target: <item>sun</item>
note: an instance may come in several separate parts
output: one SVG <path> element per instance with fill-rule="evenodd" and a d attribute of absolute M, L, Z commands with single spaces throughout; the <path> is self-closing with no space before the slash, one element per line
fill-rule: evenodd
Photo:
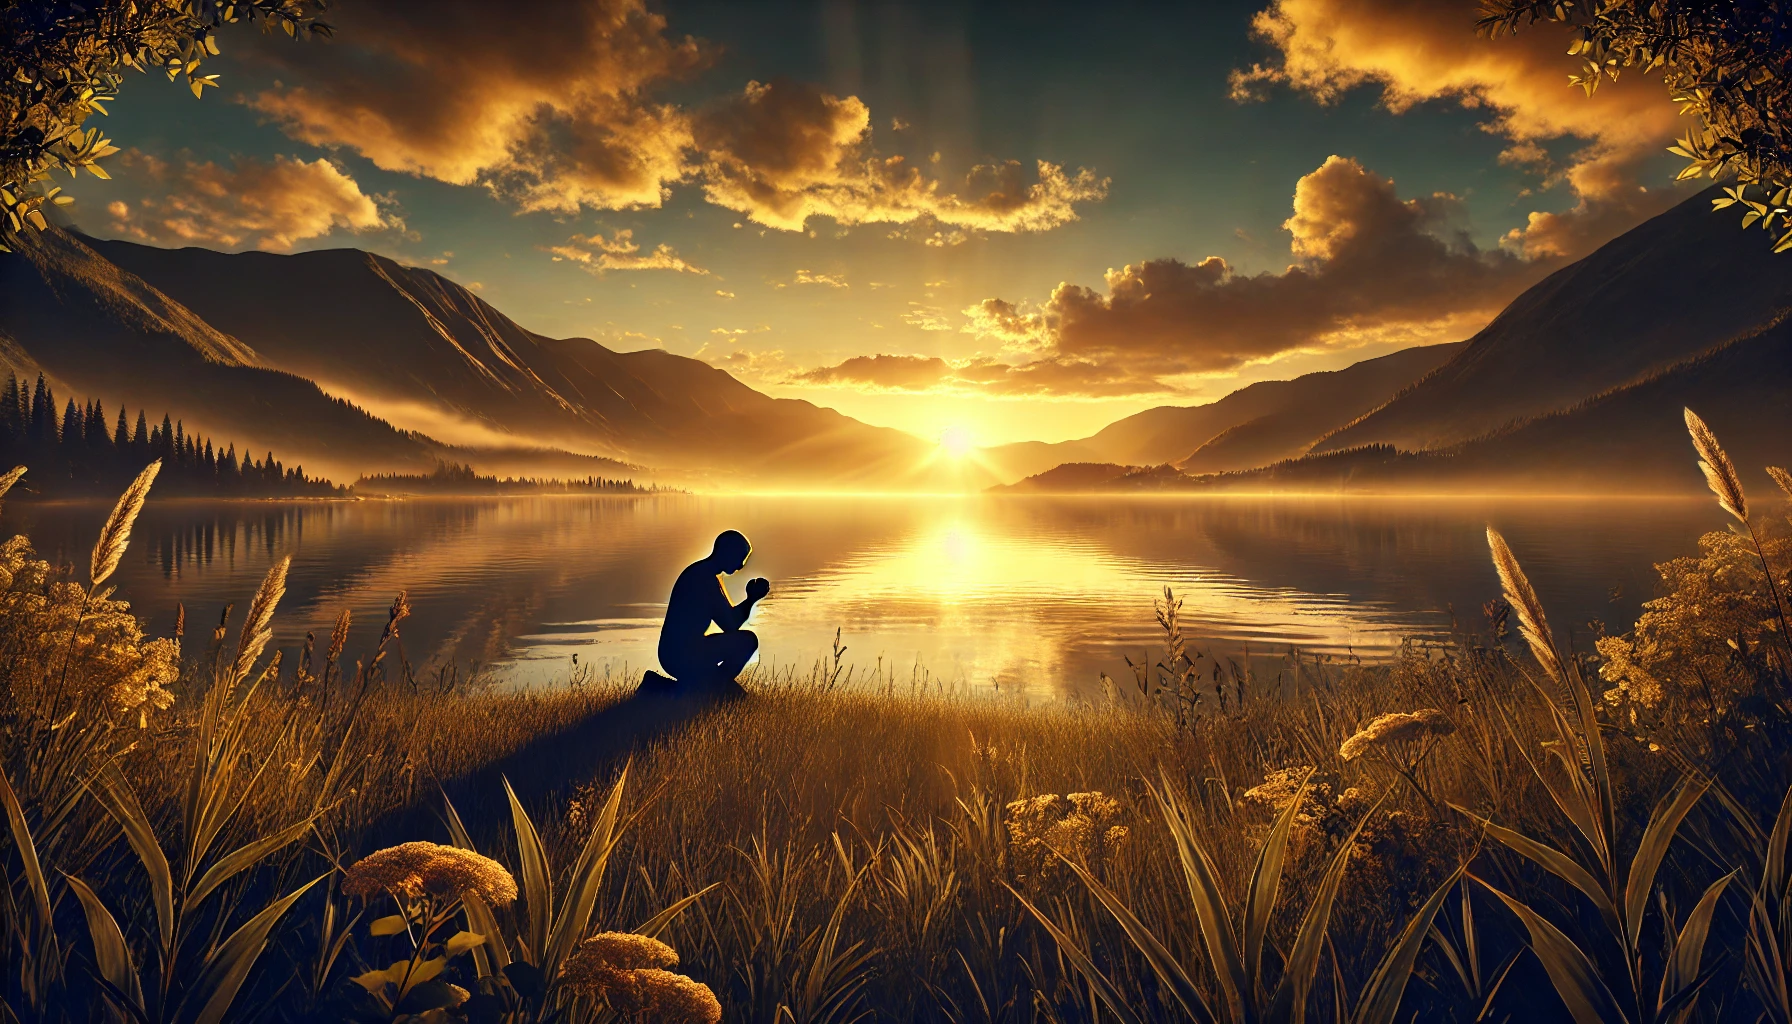
<path fill-rule="evenodd" d="M 940 447 L 945 454 L 954 458 L 963 458 L 969 455 L 975 446 L 974 439 L 969 430 L 961 426 L 953 425 L 942 430 L 939 441 Z"/>

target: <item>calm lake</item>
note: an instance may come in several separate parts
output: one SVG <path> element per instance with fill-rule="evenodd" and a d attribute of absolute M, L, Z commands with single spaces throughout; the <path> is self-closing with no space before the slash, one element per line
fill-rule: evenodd
<path fill-rule="evenodd" d="M 1695 551 L 1699 533 L 1724 527 L 1724 515 L 1710 500 L 1426 499 L 1210 497 L 865 497 L 672 495 L 639 498 L 566 496 L 392 501 L 260 502 L 152 502 L 141 516 L 117 584 L 158 633 L 170 630 L 177 602 L 188 608 L 190 635 L 202 635 L 228 601 L 238 602 L 232 630 L 272 558 L 293 555 L 288 594 L 277 619 L 278 643 L 292 649 L 309 629 L 324 639 L 342 608 L 353 612 L 350 654 L 372 648 L 394 595 L 407 590 L 414 613 L 401 632 L 411 662 L 475 665 L 519 685 L 565 678 L 573 664 L 618 672 L 652 668 L 659 616 L 672 579 L 724 528 L 741 529 L 756 546 L 746 571 L 729 580 L 735 597 L 752 574 L 769 577 L 774 591 L 753 617 L 765 663 L 806 671 L 829 651 L 837 628 L 858 675 L 957 687 L 1013 689 L 1041 699 L 1097 691 L 1099 672 L 1130 679 L 1122 657 L 1159 644 L 1152 604 L 1168 586 L 1182 599 L 1185 630 L 1198 648 L 1230 656 L 1284 653 L 1291 645 L 1316 654 L 1383 656 L 1407 638 L 1447 634 L 1453 607 L 1466 623 L 1480 624 L 1482 603 L 1498 594 L 1482 531 L 1489 522 L 1503 531 L 1531 576 L 1560 632 L 1586 637 L 1592 620 L 1624 629 L 1655 590 L 1653 563 Z M 30 534 L 43 556 L 82 567 L 109 505 L 14 503 L 5 504 L 0 529 Z"/>

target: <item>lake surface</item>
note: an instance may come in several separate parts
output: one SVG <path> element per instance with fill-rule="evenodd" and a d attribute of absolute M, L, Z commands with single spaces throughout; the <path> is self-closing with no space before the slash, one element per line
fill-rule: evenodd
<path fill-rule="evenodd" d="M 728 581 L 737 599 L 747 576 L 766 575 L 774 590 L 752 617 L 766 663 L 805 670 L 829 653 L 837 627 L 858 675 L 959 687 L 1013 689 L 1041 698 L 1097 691 L 1099 672 L 1129 679 L 1123 656 L 1160 644 L 1152 607 L 1167 585 L 1183 600 L 1184 630 L 1198 648 L 1232 656 L 1306 652 L 1381 657 L 1410 637 L 1439 637 L 1450 631 L 1450 609 L 1478 627 L 1482 603 L 1498 594 L 1482 531 L 1489 522 L 1503 531 L 1533 579 L 1559 631 L 1587 636 L 1591 620 L 1624 629 L 1657 585 L 1652 564 L 1695 551 L 1698 534 L 1725 526 L 1723 513 L 1709 500 L 1264 498 L 1260 497 L 817 497 L 668 495 L 636 498 L 566 496 L 392 501 L 152 502 L 141 516 L 117 584 L 159 634 L 170 630 L 177 602 L 188 608 L 190 635 L 202 633 L 228 601 L 238 603 L 232 632 L 272 558 L 293 555 L 288 594 L 276 622 L 277 642 L 292 649 L 309 630 L 325 638 L 341 609 L 352 610 L 351 655 L 373 647 L 395 593 L 407 590 L 414 613 L 401 632 L 411 662 L 475 665 L 519 685 L 565 678 L 573 664 L 619 672 L 653 668 L 658 624 L 672 579 L 724 528 L 741 529 L 756 546 L 747 570 Z M 46 558 L 83 567 L 109 505 L 6 503 L 0 530 L 28 533 Z"/>

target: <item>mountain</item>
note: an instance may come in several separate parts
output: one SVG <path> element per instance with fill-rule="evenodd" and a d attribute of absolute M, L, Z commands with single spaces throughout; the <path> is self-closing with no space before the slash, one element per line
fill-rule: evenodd
<path fill-rule="evenodd" d="M 1715 186 L 1637 227 L 1525 291 L 1449 361 L 1387 403 L 1323 439 L 1312 450 L 1324 453 L 1378 443 L 1410 450 L 1444 447 L 1484 435 L 1505 425 L 1546 414 L 1645 377 L 1767 323 L 1792 302 L 1792 259 L 1771 254 L 1772 238 L 1760 231 L 1740 232 L 1734 217 L 1710 212 Z"/>
<path fill-rule="evenodd" d="M 1555 493 L 1704 494 L 1705 485 L 1684 424 L 1682 409 L 1690 407 L 1709 423 L 1754 494 L 1777 492 L 1763 468 L 1792 458 L 1792 327 L 1791 315 L 1700 354 L 1561 410 L 1509 425 L 1457 445 L 1415 452 L 1381 444 L 1304 456 L 1245 472 L 1169 476 L 1169 467 L 1140 468 L 1108 465 L 1064 466 L 1017 483 L 1010 490 L 1041 492 L 1195 490 L 1285 490 L 1343 492 L 1485 491 Z"/>
<path fill-rule="evenodd" d="M 1134 466 L 1175 463 L 1192 472 L 1219 472 L 1252 467 L 1303 454 L 1314 441 L 1376 407 L 1462 350 L 1462 343 L 1410 348 L 1333 371 L 1312 372 L 1290 380 L 1259 382 L 1233 392 L 1211 404 L 1189 407 L 1160 406 L 1116 421 L 1089 438 L 1052 444 L 1028 442 L 987 449 L 982 455 L 998 475 L 1010 480 L 1031 476 L 1062 463 L 1115 463 Z"/>
<path fill-rule="evenodd" d="M 43 369 L 75 393 L 170 409 L 217 432 L 359 473 L 428 468 L 444 451 L 487 472 L 538 472 L 544 461 L 566 464 L 566 473 L 612 475 L 619 460 L 648 465 L 688 481 L 904 485 L 933 479 L 932 446 L 900 431 L 873 427 L 806 402 L 769 398 L 706 363 L 657 350 L 620 353 L 588 339 L 553 339 L 527 331 L 472 292 L 440 275 L 351 248 L 284 256 L 257 252 L 226 254 L 195 248 L 171 250 L 50 231 L 0 261 L 0 282 L 10 300 L 0 312 L 0 336 L 8 363 Z"/>

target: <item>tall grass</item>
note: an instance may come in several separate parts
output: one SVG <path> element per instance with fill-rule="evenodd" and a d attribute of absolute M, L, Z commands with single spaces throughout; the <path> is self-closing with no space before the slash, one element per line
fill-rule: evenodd
<path fill-rule="evenodd" d="M 1016 700 L 852 688 L 836 659 L 810 675 L 750 678 L 748 699 L 710 706 L 632 695 L 622 680 L 501 694 L 447 675 L 421 680 L 391 651 L 409 607 L 401 595 L 370 647 L 358 648 L 346 616 L 320 658 L 308 645 L 291 667 L 266 649 L 284 578 L 277 564 L 237 624 L 227 614 L 209 637 L 147 638 L 116 595 L 60 577 L 19 539 L 0 547 L 0 800 L 7 812 L 0 1015 L 15 1021 L 417 1020 L 853 1022 L 1573 1020 L 1581 1022 L 1792 1019 L 1792 773 L 1787 772 L 1786 523 L 1749 505 L 1715 438 L 1693 429 L 1696 450 L 1742 530 L 1698 562 L 1663 568 L 1670 585 L 1629 635 L 1601 638 L 1599 659 L 1561 647 L 1514 551 L 1488 537 L 1520 643 L 1493 629 L 1373 665 L 1295 662 L 1273 683 L 1234 671 L 1212 695 L 1196 688 L 1174 594 L 1159 607 L 1165 652 L 1100 700 L 1030 707 Z M 1706 636 L 1713 606 L 1730 636 Z"/>

